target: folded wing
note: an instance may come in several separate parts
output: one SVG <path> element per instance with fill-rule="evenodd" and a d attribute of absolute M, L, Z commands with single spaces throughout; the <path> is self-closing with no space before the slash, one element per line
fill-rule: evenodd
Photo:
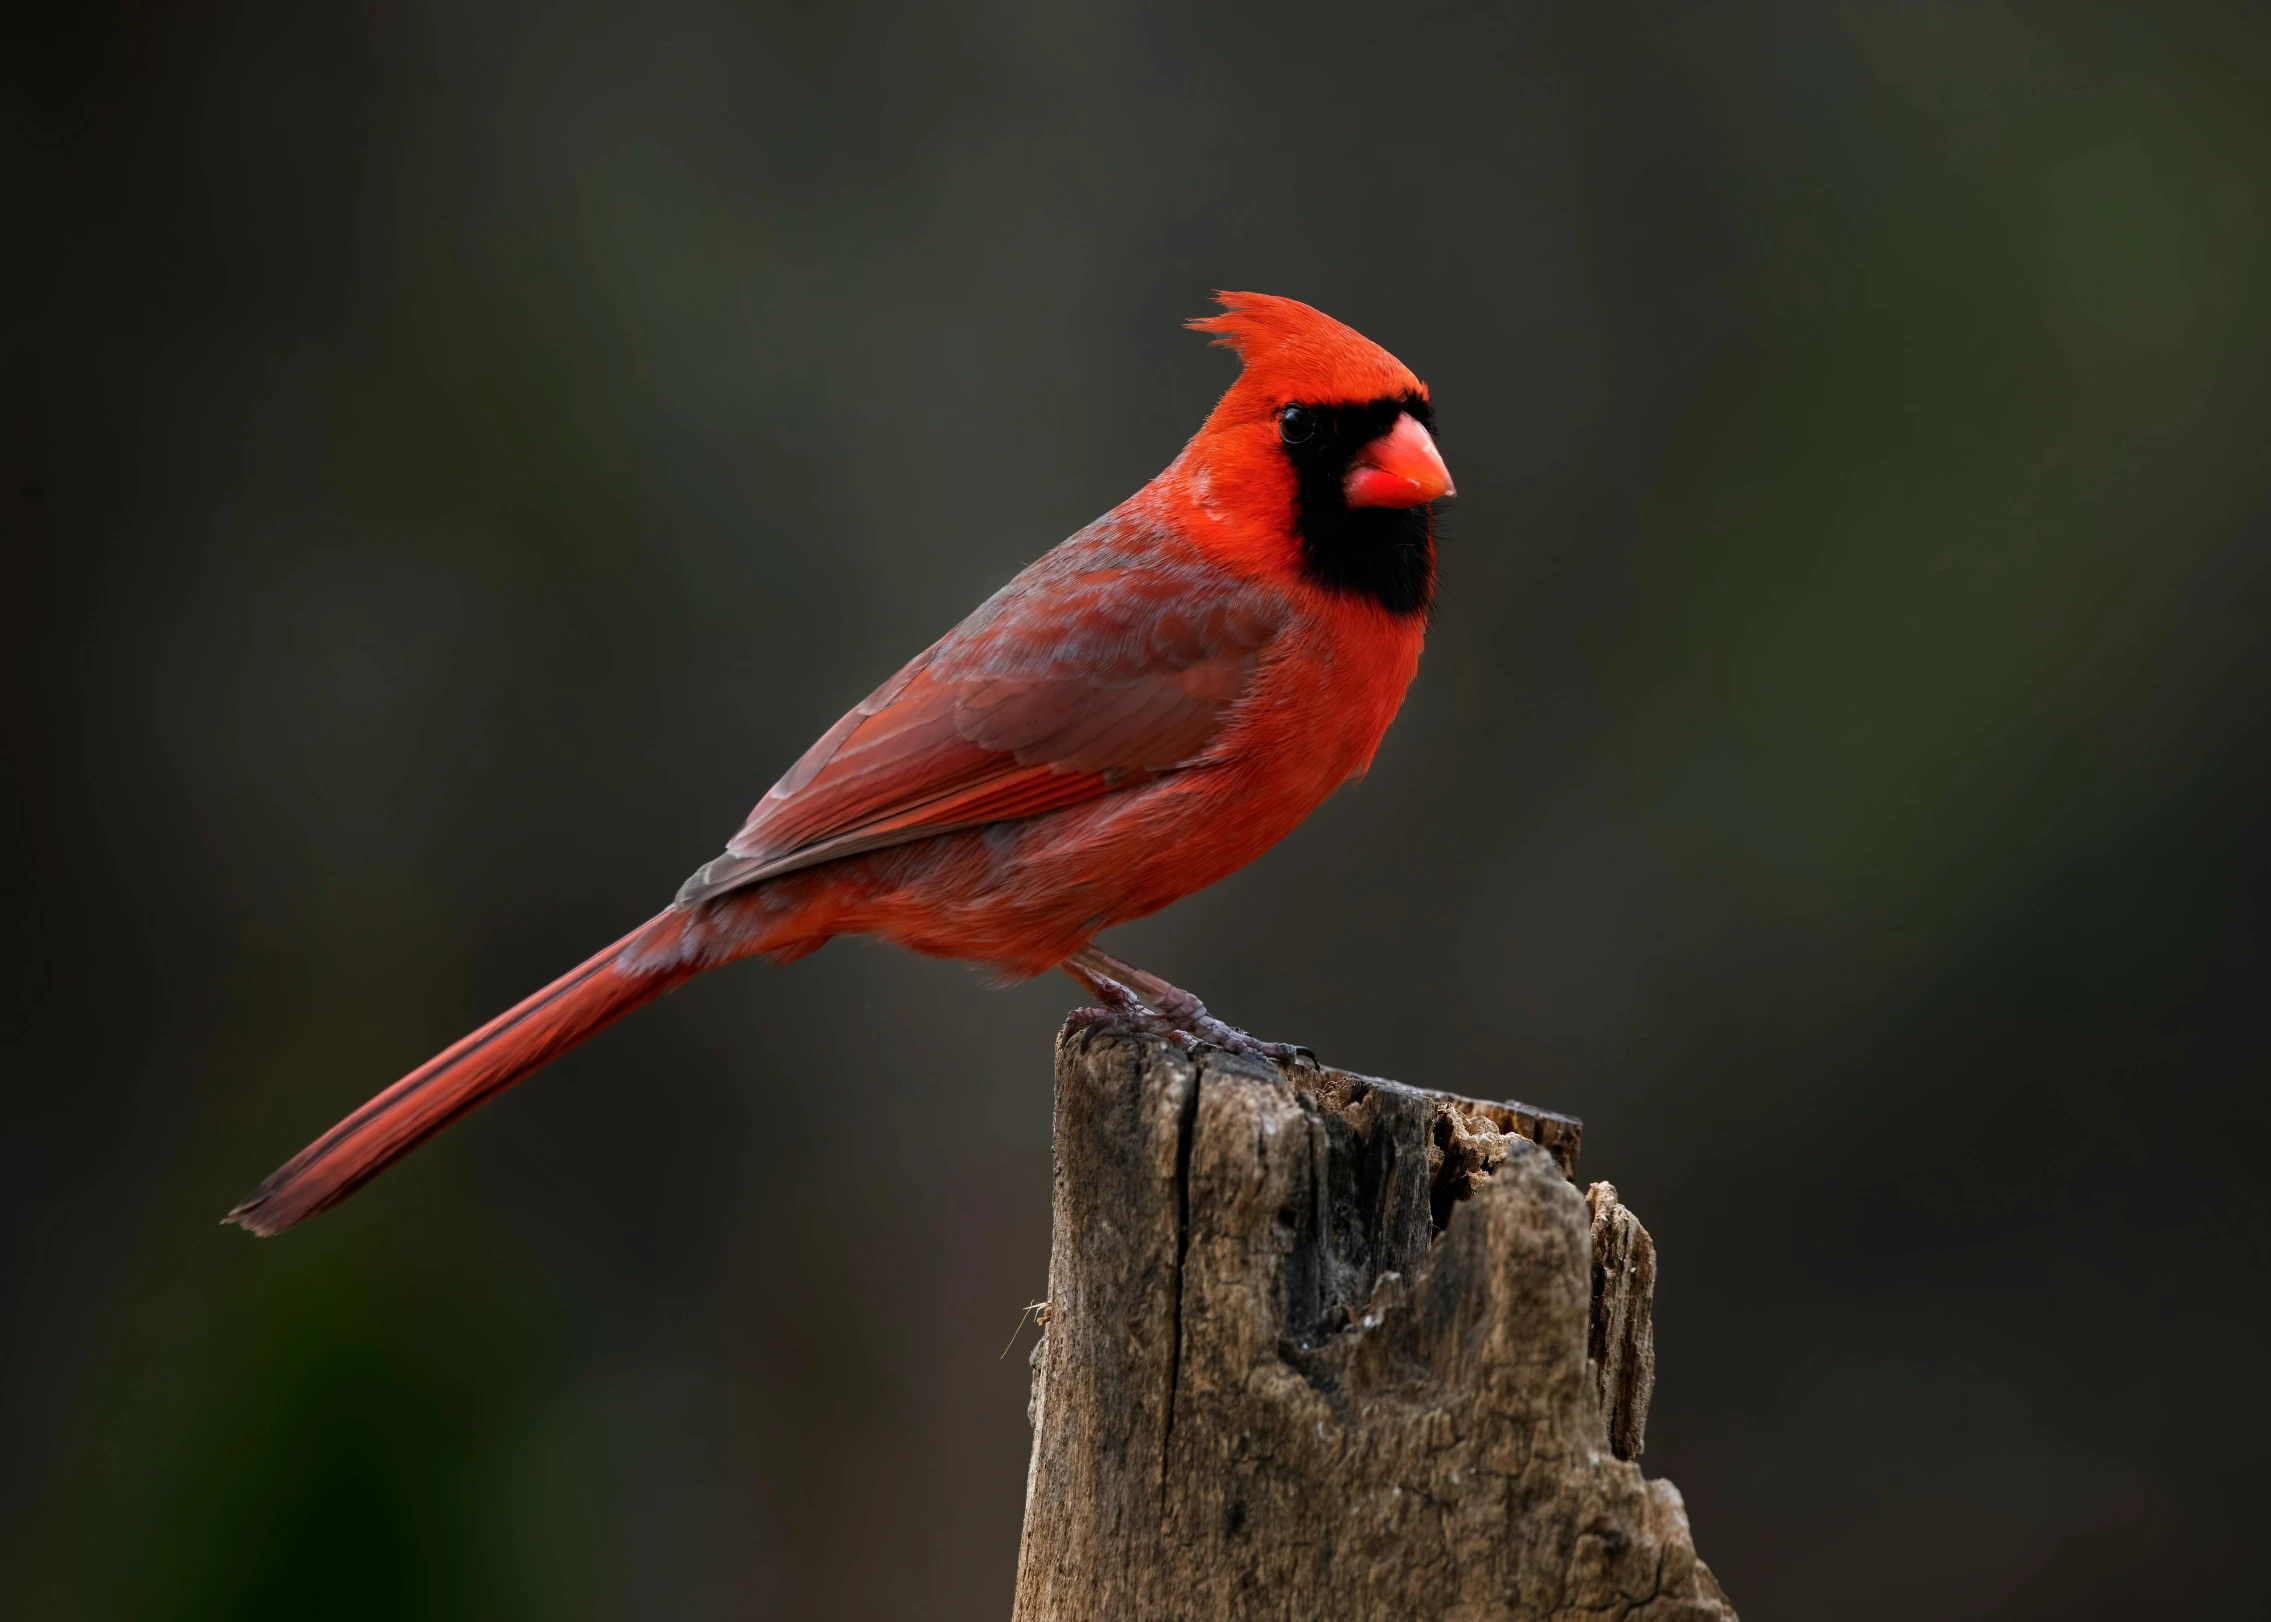
<path fill-rule="evenodd" d="M 1289 613 L 1273 592 L 1228 581 L 1209 567 L 1085 559 L 1075 545 L 1043 559 L 846 715 L 765 795 L 723 854 L 688 879 L 677 900 L 684 907 L 785 872 L 939 833 L 1037 814 L 1121 790 L 1210 759 Z"/>

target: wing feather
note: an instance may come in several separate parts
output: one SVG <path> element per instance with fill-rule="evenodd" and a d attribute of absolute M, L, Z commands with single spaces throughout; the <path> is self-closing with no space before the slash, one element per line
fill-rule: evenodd
<path fill-rule="evenodd" d="M 1180 548 L 1145 558 L 1091 530 L 1045 557 L 832 726 L 759 803 L 721 856 L 690 877 L 678 896 L 683 907 L 784 872 L 957 829 L 1031 816 L 1127 788 L 1199 761 L 1217 744 L 1238 702 L 1252 689 L 1265 652 L 1291 614 L 1281 596 L 1227 579 Z"/>

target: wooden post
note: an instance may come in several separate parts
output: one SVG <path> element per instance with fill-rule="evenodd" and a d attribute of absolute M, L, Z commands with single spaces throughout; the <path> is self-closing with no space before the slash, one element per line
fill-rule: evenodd
<path fill-rule="evenodd" d="M 1067 1029 L 1057 1049 L 1053 1247 L 1044 1334 L 1034 1354 L 1033 1439 L 1014 1622 L 1222 1622 L 1243 1618 L 1491 1622 L 1583 1616 L 1647 1622 L 1733 1622 L 1733 1610 L 1694 1550 L 1678 1491 L 1637 1468 L 1654 1361 L 1648 1316 L 1655 1258 L 1647 1235 L 1607 1184 L 1573 1186 L 1579 1123 L 1544 1111 L 1463 1099 L 1333 1071 L 1271 1065 L 1108 1028 Z"/>

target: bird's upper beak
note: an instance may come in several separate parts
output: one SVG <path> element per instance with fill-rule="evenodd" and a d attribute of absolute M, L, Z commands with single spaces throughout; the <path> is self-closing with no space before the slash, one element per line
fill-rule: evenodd
<path fill-rule="evenodd" d="M 1389 432 L 1370 442 L 1358 453 L 1344 479 L 1344 497 L 1349 507 L 1410 508 L 1456 493 L 1451 477 L 1429 430 L 1408 413 L 1402 413 Z"/>

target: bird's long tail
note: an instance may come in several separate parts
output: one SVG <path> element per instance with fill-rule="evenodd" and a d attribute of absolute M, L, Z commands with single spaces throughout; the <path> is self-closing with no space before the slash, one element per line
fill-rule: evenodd
<path fill-rule="evenodd" d="M 455 1119 L 615 1021 L 686 981 L 698 968 L 675 959 L 627 971 L 617 960 L 673 916 L 666 912 L 486 1024 L 375 1096 L 272 1174 L 224 1218 L 262 1236 L 272 1236 L 344 1199 L 373 1176 Z"/>

